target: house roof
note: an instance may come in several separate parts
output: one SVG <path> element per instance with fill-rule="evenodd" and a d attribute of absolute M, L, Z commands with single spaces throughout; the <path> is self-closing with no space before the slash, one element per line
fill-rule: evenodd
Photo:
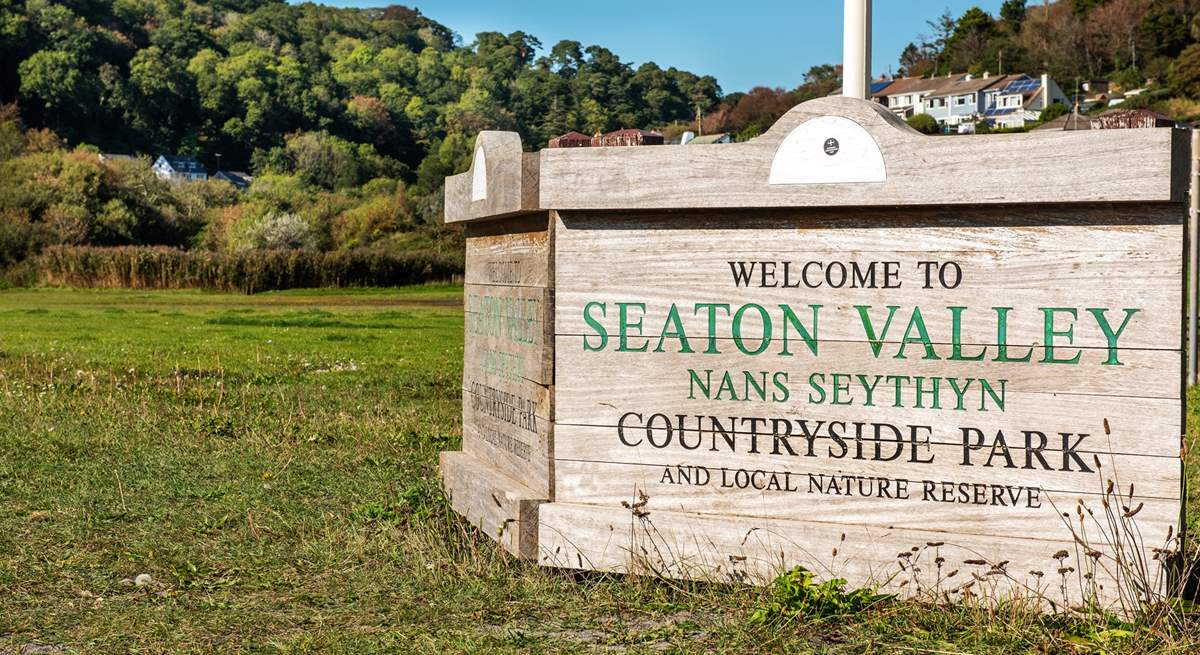
<path fill-rule="evenodd" d="M 1091 130 L 1091 124 L 1090 117 L 1081 115 L 1076 113 L 1069 113 L 1035 127 L 1033 131 L 1042 130 L 1065 130 L 1069 131 L 1080 130 Z"/>
<path fill-rule="evenodd" d="M 217 179 L 225 180 L 239 187 L 249 187 L 253 180 L 252 176 L 244 172 L 238 171 L 218 171 L 213 177 Z"/>
<path fill-rule="evenodd" d="M 184 155 L 170 155 L 164 154 L 159 157 L 173 170 L 180 173 L 206 173 L 206 169 L 196 158 Z"/>
<path fill-rule="evenodd" d="M 899 78 L 891 81 L 891 83 L 879 91 L 873 91 L 872 98 L 883 97 L 933 90 L 949 81 L 957 78 L 951 76 L 949 77 L 926 78 L 916 77 Z"/>
<path fill-rule="evenodd" d="M 1026 94 L 1031 88 L 1035 90 L 1040 86 L 1040 78 L 1033 78 L 1025 74 L 1012 74 L 996 78 L 996 83 L 993 88 L 1002 94 L 1008 95 L 1018 93 Z"/>
<path fill-rule="evenodd" d="M 885 89 L 894 84 L 895 80 L 889 79 L 883 79 L 879 80 L 875 80 L 871 82 L 869 92 L 872 97 L 880 93 Z"/>
<path fill-rule="evenodd" d="M 931 93 L 929 97 L 938 97 L 974 93 L 988 89 L 1008 80 L 1008 77 L 992 77 L 977 77 L 969 79 L 965 77 L 955 80 L 945 81 Z"/>

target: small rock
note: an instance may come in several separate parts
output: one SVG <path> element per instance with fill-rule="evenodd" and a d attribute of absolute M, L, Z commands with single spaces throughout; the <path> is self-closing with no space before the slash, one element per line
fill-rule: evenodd
<path fill-rule="evenodd" d="M 93 594 L 89 591 L 85 590 L 78 590 L 77 595 L 81 598 L 93 598 Z"/>
<path fill-rule="evenodd" d="M 150 574 L 144 573 L 136 576 L 133 581 L 135 586 L 140 587 L 145 587 L 153 584 L 154 580 Z"/>

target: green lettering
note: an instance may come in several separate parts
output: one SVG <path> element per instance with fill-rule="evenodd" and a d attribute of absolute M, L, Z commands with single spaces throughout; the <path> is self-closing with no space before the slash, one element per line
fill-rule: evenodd
<path fill-rule="evenodd" d="M 585 323 L 594 330 L 599 337 L 599 344 L 594 346 L 591 343 L 587 335 L 585 335 L 583 344 L 585 351 L 594 352 L 602 351 L 606 346 L 608 342 L 608 334 L 604 326 L 592 316 L 591 310 L 597 306 L 600 310 L 600 316 L 606 316 L 606 304 L 601 302 L 593 301 L 586 304 L 583 311 Z"/>
<path fill-rule="evenodd" d="M 645 352 L 648 348 L 648 338 L 640 347 L 634 348 L 630 348 L 628 338 L 630 335 L 630 328 L 636 329 L 632 336 L 642 336 L 642 319 L 639 317 L 636 323 L 629 321 L 628 309 L 631 307 L 638 308 L 644 315 L 645 311 L 645 303 L 617 303 L 619 310 L 619 352 Z"/>
<path fill-rule="evenodd" d="M 859 315 L 869 342 L 875 357 L 878 358 L 880 353 L 883 342 L 896 311 L 899 309 L 899 306 L 888 306 L 889 313 L 882 330 L 877 338 L 869 313 L 871 306 L 863 305 L 856 305 L 855 308 Z"/>
<path fill-rule="evenodd" d="M 914 308 L 904 336 L 895 356 L 896 359 L 906 359 L 905 350 L 909 343 L 921 343 L 924 347 L 925 353 L 924 360 L 937 360 L 941 358 L 936 354 L 924 323 L 922 314 L 919 307 Z M 911 336 L 914 327 L 918 333 L 915 338 Z"/>
<path fill-rule="evenodd" d="M 1045 353 L 1041 363 L 1078 364 L 1082 351 L 1077 351 L 1074 357 L 1066 359 L 1056 357 L 1054 341 L 1056 337 L 1066 337 L 1068 343 L 1073 343 L 1073 323 L 1065 330 L 1056 330 L 1054 326 L 1054 318 L 1056 313 L 1069 314 L 1073 320 L 1077 316 L 1077 310 L 1073 308 L 1051 308 L 1041 308 L 1044 315 L 1044 345 Z"/>
<path fill-rule="evenodd" d="M 763 306 L 751 303 L 740 307 L 734 315 L 732 326 L 733 339 L 737 347 L 744 355 L 758 355 L 764 352 L 770 345 L 772 328 L 769 315 Z M 759 313 L 762 325 L 762 336 L 759 346 L 753 350 L 748 350 L 743 342 L 741 325 L 745 312 L 752 308 Z"/>
<path fill-rule="evenodd" d="M 962 352 L 962 339 L 961 335 L 962 321 L 962 313 L 967 307 L 955 306 L 947 308 L 951 311 L 952 319 L 952 354 L 948 359 L 952 361 L 978 361 L 984 359 L 986 352 L 986 346 L 976 355 L 970 356 L 964 356 Z"/>
<path fill-rule="evenodd" d="M 1108 310 L 1104 308 L 1090 308 L 1086 310 L 1094 316 L 1107 341 L 1108 347 L 1108 357 L 1103 365 L 1122 365 L 1118 358 L 1117 349 L 1117 341 L 1127 326 L 1131 318 L 1140 310 L 1129 308 L 1124 309 L 1125 317 L 1120 326 L 1115 332 L 1112 328 L 1105 315 Z"/>
<path fill-rule="evenodd" d="M 660 339 L 654 352 L 664 352 L 663 346 L 666 338 L 673 337 L 679 341 L 680 345 L 679 353 L 694 353 L 694 350 L 691 348 L 683 327 L 676 304 L 672 303 L 660 335 Z M 672 327 L 672 331 L 668 332 L 668 327 Z"/>
<path fill-rule="evenodd" d="M 783 312 L 783 347 L 780 356 L 791 356 L 788 346 L 789 340 L 789 325 L 795 327 L 808 348 L 814 356 L 818 355 L 817 331 L 818 327 L 818 312 L 821 305 L 810 305 L 812 312 L 812 329 L 811 333 L 800 321 L 789 305 L 781 304 L 780 307 Z"/>

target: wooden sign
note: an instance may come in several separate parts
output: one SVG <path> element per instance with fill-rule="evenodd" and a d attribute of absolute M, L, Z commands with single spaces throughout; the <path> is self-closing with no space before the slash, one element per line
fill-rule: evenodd
<path fill-rule="evenodd" d="M 512 551 L 551 566 L 763 583 L 797 563 L 817 573 L 907 594 L 1030 598 L 1051 606 L 1091 599 L 1118 605 L 1139 583 L 1162 587 L 1181 526 L 1183 218 L 1180 171 L 1187 153 L 1172 130 L 950 138 L 920 137 L 872 102 L 830 98 L 801 105 L 755 142 L 705 148 L 611 148 L 544 151 L 537 162 L 512 149 L 486 153 L 488 166 L 509 164 L 508 179 L 537 180 L 536 204 L 468 232 L 468 266 L 463 471 L 443 470 L 457 509 L 471 493 L 458 478 L 493 474 L 502 493 L 526 503 L 525 515 L 495 502 L 492 522 L 519 523 L 529 537 Z M 471 216 L 469 205 L 446 211 Z"/>

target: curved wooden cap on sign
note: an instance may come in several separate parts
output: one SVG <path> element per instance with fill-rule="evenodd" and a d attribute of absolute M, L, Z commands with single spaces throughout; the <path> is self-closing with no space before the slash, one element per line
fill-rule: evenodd
<path fill-rule="evenodd" d="M 1172 169 L 1173 150 L 1187 148 L 1184 130 L 1162 129 L 1033 132 L 962 137 L 928 136 L 917 133 L 879 103 L 843 97 L 827 97 L 806 102 L 791 109 L 765 134 L 748 142 L 716 146 L 562 149 L 541 151 L 541 205 L 553 209 L 648 209 L 812 207 L 1126 201 L 1182 201 L 1186 191 L 1186 171 Z M 878 146 L 885 172 L 881 172 L 861 133 L 852 127 L 857 124 Z M 842 149 L 831 156 L 824 151 L 825 139 L 834 139 Z M 843 166 L 838 160 L 855 156 L 858 166 Z M 860 151 L 847 153 L 845 146 L 858 146 Z"/>
<path fill-rule="evenodd" d="M 446 178 L 445 189 L 444 217 L 446 223 L 504 217 L 538 210 L 538 157 L 536 153 L 523 153 L 520 135 L 512 132 L 484 131 L 477 136 L 472 164 L 466 173 Z"/>
<path fill-rule="evenodd" d="M 542 210 L 682 209 L 1009 204 L 1081 202 L 1182 202 L 1187 192 L 1186 150 L 1189 144 L 1185 130 L 1156 129 L 1056 131 L 952 137 L 920 135 L 878 102 L 827 96 L 791 108 L 766 134 L 746 142 L 727 145 L 563 148 L 522 154 L 519 135 L 505 132 L 481 132 L 472 171 L 446 179 L 446 222 L 492 218 Z M 472 180 L 486 179 L 486 191 L 472 192 Z M 484 176 L 474 173 L 482 161 Z"/>

